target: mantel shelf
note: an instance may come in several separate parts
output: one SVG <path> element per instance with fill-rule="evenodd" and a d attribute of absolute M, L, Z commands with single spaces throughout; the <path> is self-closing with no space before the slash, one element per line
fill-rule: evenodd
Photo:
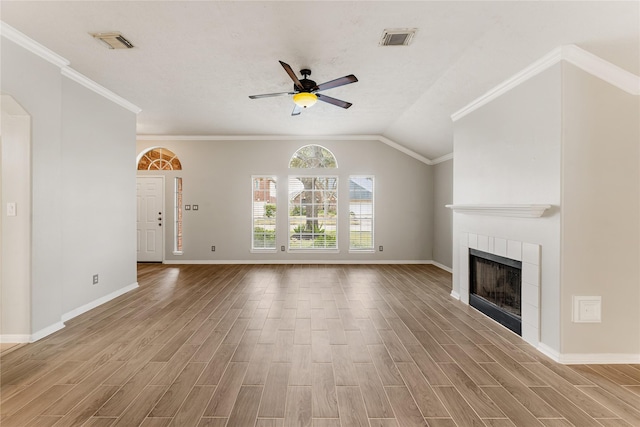
<path fill-rule="evenodd" d="M 547 209 L 551 208 L 551 205 L 535 204 L 452 204 L 445 206 L 458 213 L 484 215 L 513 217 L 530 218 L 538 218 L 542 216 Z"/>

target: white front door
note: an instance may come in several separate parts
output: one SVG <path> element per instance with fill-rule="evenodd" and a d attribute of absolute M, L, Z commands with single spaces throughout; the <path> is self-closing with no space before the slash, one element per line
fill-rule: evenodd
<path fill-rule="evenodd" d="M 163 262 L 164 235 L 163 231 L 164 219 L 164 178 L 156 176 L 137 176 L 137 262 Z"/>

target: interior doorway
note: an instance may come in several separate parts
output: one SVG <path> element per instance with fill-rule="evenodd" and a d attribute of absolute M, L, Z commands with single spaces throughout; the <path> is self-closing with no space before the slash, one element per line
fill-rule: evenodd
<path fill-rule="evenodd" d="M 1 201 L 0 218 L 0 343 L 20 343 L 29 342 L 31 337 L 31 155 L 31 117 L 14 98 L 8 95 L 0 95 L 1 113 L 0 144 L 0 197 Z"/>

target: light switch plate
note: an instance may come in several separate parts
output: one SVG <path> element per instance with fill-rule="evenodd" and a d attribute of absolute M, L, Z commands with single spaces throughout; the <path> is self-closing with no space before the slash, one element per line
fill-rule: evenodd
<path fill-rule="evenodd" d="M 572 321 L 575 323 L 599 323 L 602 321 L 601 316 L 602 302 L 600 296 L 573 296 L 573 304 Z"/>
<path fill-rule="evenodd" d="M 7 216 L 16 216 L 17 214 L 17 207 L 15 202 L 8 202 L 6 208 Z"/>

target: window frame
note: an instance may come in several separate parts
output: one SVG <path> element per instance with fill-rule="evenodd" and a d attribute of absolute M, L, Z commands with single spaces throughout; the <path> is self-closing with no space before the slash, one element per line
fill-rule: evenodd
<path fill-rule="evenodd" d="M 174 207 L 174 219 L 173 223 L 174 227 L 173 234 L 173 255 L 183 255 L 184 251 L 184 243 L 183 239 L 184 235 L 183 228 L 184 230 L 183 215 L 183 181 L 182 177 L 174 177 L 174 194 L 173 201 Z"/>
<path fill-rule="evenodd" d="M 278 214 L 278 180 L 276 175 L 251 175 L 251 207 L 250 250 L 251 253 L 276 253 L 278 249 L 277 238 L 278 240 L 278 220 L 277 222 Z M 275 183 L 276 207 L 275 215 L 273 220 L 274 230 L 274 248 L 263 248 L 255 247 L 255 222 L 256 218 L 255 213 L 255 191 L 263 191 L 255 186 L 258 179 L 267 179 Z"/>
<path fill-rule="evenodd" d="M 287 253 L 339 253 L 339 224 L 340 220 L 339 207 L 339 174 L 298 174 L 289 174 L 287 181 L 287 221 L 286 225 L 287 231 Z M 291 238 L 292 228 L 292 217 L 290 214 L 294 205 L 291 204 L 291 179 L 310 178 L 333 179 L 335 182 L 335 187 L 331 191 L 335 193 L 335 203 L 336 211 L 334 220 L 335 222 L 335 247 L 328 247 L 291 248 L 292 236 Z M 320 171 L 325 169 L 295 169 L 299 171 L 308 170 Z M 320 217 L 312 217 L 316 220 L 320 220 Z M 332 167 L 330 171 L 336 171 Z"/>
<path fill-rule="evenodd" d="M 375 180 L 375 175 L 349 175 L 348 189 L 349 193 L 348 197 L 349 211 L 349 253 L 375 253 Z M 371 179 L 371 214 L 370 218 L 371 224 L 371 246 L 367 248 L 354 248 L 352 245 L 352 228 L 351 207 L 352 203 L 351 192 L 351 181 L 355 178 Z M 354 217 L 355 220 L 363 218 L 361 217 Z"/>

